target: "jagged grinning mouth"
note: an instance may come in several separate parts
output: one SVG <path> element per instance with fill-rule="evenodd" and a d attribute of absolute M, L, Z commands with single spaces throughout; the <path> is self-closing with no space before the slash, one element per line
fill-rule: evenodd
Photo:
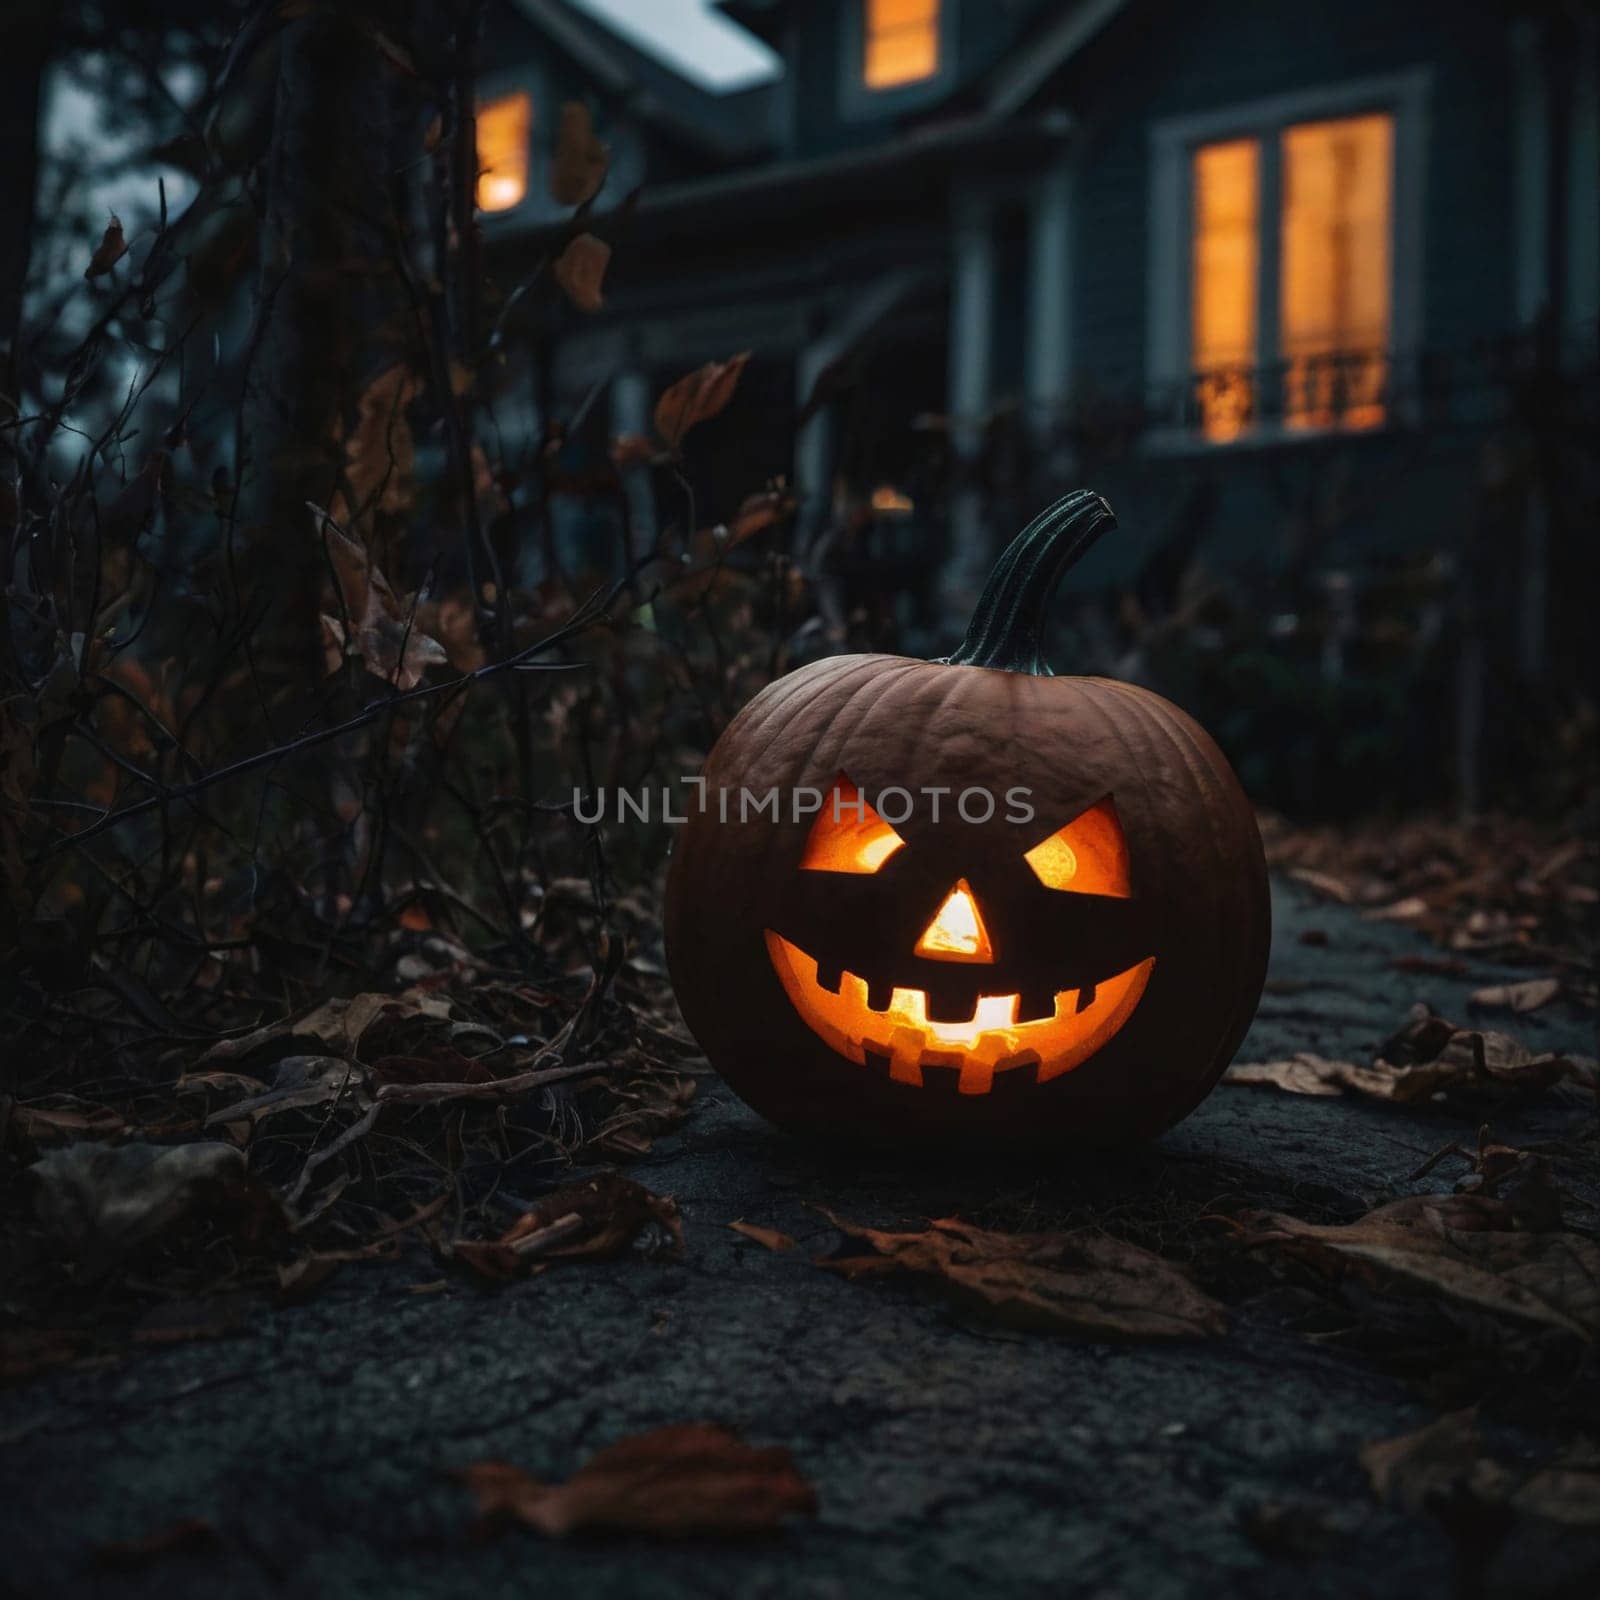
<path fill-rule="evenodd" d="M 1036 1063 L 1036 1082 L 1044 1083 L 1084 1063 L 1120 1031 L 1141 1000 L 1156 960 L 1153 956 L 1098 984 L 1080 1011 L 1080 991 L 1071 988 L 1055 994 L 1053 1015 L 1017 1022 L 1020 995 L 980 996 L 970 1019 L 954 1022 L 928 1020 L 924 990 L 894 988 L 887 1006 L 877 1011 L 868 1004 L 868 983 L 845 971 L 836 994 L 820 984 L 816 959 L 770 928 L 764 933 L 774 969 L 798 1015 L 833 1049 L 857 1064 L 866 1065 L 868 1052 L 887 1058 L 889 1074 L 897 1082 L 922 1088 L 924 1066 L 959 1068 L 958 1092 L 974 1096 L 990 1092 L 994 1075 Z"/>

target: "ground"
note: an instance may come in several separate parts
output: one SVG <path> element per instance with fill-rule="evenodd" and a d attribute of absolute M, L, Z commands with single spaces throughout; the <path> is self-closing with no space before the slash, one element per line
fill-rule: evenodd
<path fill-rule="evenodd" d="M 1113 1160 L 1063 1162 L 1057 1170 L 899 1170 L 885 1162 L 833 1162 L 771 1130 L 713 1082 L 696 1117 L 629 1172 L 682 1207 L 687 1245 L 681 1261 L 578 1262 L 505 1289 L 485 1290 L 420 1251 L 398 1264 L 349 1269 L 309 1304 L 262 1312 L 243 1333 L 44 1378 L 0 1395 L 0 1475 L 8 1515 L 0 1593 L 147 1595 L 697 1595 L 1037 1594 L 1048 1590 L 1107 1596 L 1592 1593 L 1594 1546 L 1522 1520 L 1491 1550 L 1373 1500 L 1357 1450 L 1438 1416 L 1416 1382 L 1336 1341 L 1307 1337 L 1270 1291 L 1234 1297 L 1225 1336 L 1185 1343 L 1104 1345 L 1002 1332 L 965 1322 L 943 1301 L 891 1280 L 849 1281 L 810 1264 L 838 1238 L 813 1205 L 874 1226 L 910 1227 L 950 1213 L 1010 1228 L 1129 1217 L 1146 1244 L 1164 1206 L 1187 1217 L 1232 1197 L 1306 1216 L 1352 1217 L 1393 1195 L 1452 1185 L 1460 1164 L 1409 1178 L 1433 1151 L 1476 1130 L 1458 1114 L 1225 1086 L 1150 1151 Z M 521 1532 L 474 1542 L 470 1500 L 449 1470 L 499 1456 L 542 1478 L 565 1478 L 601 1445 L 668 1422 L 725 1421 L 753 1443 L 786 1445 L 817 1492 L 820 1513 L 773 1540 L 742 1545 L 549 1542 Z M 1391 959 L 1420 940 L 1278 884 L 1272 976 L 1241 1060 L 1264 1060 L 1302 1049 L 1365 1062 L 1418 998 L 1462 1019 L 1469 990 L 1503 971 L 1477 962 L 1463 978 L 1399 971 Z M 214 1525 L 221 1543 L 113 1575 L 90 1566 L 91 1550 L 192 1516 Z M 1513 1024 L 1531 1046 L 1593 1052 L 1593 1018 L 1556 1004 Z M 1496 1138 L 1535 1144 L 1571 1109 L 1545 1099 L 1494 1125 Z M 774 1254 L 726 1226 L 740 1218 L 793 1234 L 807 1249 Z M 1509 1442 L 1537 1445 L 1543 1422 L 1533 1411 Z"/>

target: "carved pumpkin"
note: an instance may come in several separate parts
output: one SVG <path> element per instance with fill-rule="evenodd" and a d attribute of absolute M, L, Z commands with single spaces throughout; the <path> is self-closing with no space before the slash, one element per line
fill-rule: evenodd
<path fill-rule="evenodd" d="M 1049 508 L 1000 557 L 961 648 L 944 662 L 860 654 L 817 661 L 767 686 L 726 728 L 707 761 L 705 799 L 676 837 L 666 900 L 667 955 L 682 1014 L 714 1066 L 757 1111 L 798 1131 L 892 1143 L 1113 1144 L 1153 1136 L 1188 1113 L 1213 1086 L 1245 1033 L 1262 989 L 1270 927 L 1265 865 L 1253 813 L 1223 755 L 1191 718 L 1155 694 L 1114 680 L 1052 676 L 1038 655 L 1043 620 L 1059 578 L 1114 521 L 1103 499 L 1080 491 Z"/>

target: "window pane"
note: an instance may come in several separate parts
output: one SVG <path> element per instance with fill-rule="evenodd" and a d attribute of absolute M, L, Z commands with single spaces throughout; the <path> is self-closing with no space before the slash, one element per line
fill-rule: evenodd
<path fill-rule="evenodd" d="M 1256 357 L 1256 288 L 1259 210 L 1259 149 L 1256 140 L 1244 139 L 1204 146 L 1193 157 L 1192 365 L 1195 371 L 1202 430 L 1206 437 L 1219 441 L 1234 438 L 1251 422 L 1254 402 L 1253 369 Z"/>
<path fill-rule="evenodd" d="M 477 110 L 477 150 L 479 169 L 476 197 L 479 208 L 486 212 L 504 211 L 518 204 L 526 194 L 528 178 L 528 150 L 532 110 L 530 94 L 519 92 L 487 103 Z"/>
<path fill-rule="evenodd" d="M 939 0 L 866 0 L 864 77 L 868 88 L 885 88 L 933 77 L 939 66 Z"/>
<path fill-rule="evenodd" d="M 1390 320 L 1393 120 L 1385 113 L 1291 127 L 1282 135 L 1281 350 L 1286 363 L 1285 414 L 1288 426 L 1373 426 L 1383 422 Z"/>

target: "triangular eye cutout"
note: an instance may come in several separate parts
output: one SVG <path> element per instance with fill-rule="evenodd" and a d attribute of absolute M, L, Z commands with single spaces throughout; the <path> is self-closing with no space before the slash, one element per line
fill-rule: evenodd
<path fill-rule="evenodd" d="M 1024 854 L 1024 859 L 1041 883 L 1054 890 L 1130 899 L 1133 893 L 1126 837 L 1109 794 Z"/>
<path fill-rule="evenodd" d="M 882 820 L 848 777 L 840 772 L 812 827 L 799 866 L 804 870 L 859 874 L 875 874 L 905 842 L 892 826 Z"/>
<path fill-rule="evenodd" d="M 976 901 L 966 880 L 961 878 L 949 893 L 932 922 L 927 926 L 914 948 L 915 955 L 933 959 L 988 964 L 994 961 L 993 949 Z"/>

